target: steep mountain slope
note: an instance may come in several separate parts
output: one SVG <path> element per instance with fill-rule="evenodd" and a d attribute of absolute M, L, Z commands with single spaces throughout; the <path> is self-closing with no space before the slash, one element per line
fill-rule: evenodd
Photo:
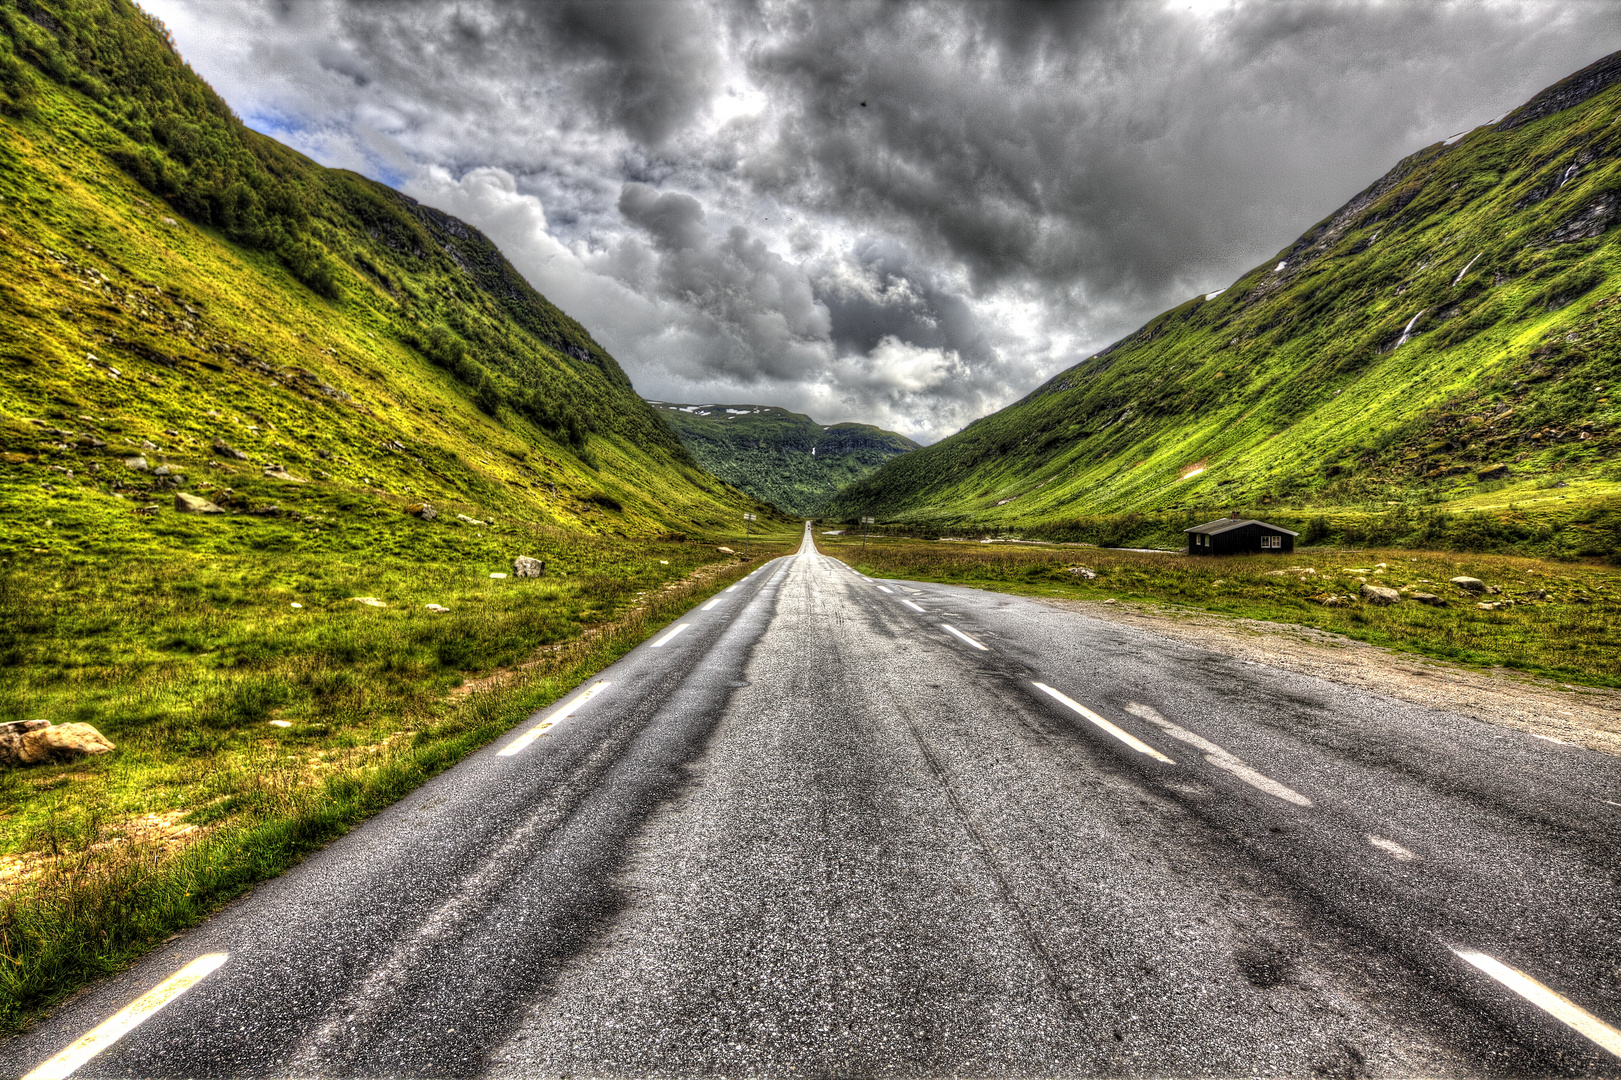
<path fill-rule="evenodd" d="M 752 405 L 689 405 L 655 402 L 694 458 L 708 470 L 734 486 L 795 516 L 813 516 L 841 488 L 867 475 L 895 457 L 918 449 L 918 444 L 898 434 L 869 425 L 846 423 L 824 426 L 806 416 L 775 407 Z"/>
<path fill-rule="evenodd" d="M 1499 121 L 1418 151 L 1283 251 L 1220 292 L 1197 297 L 947 440 L 901 458 L 847 489 L 828 511 L 849 517 L 861 513 L 949 528 L 996 527 L 1081 536 L 1098 515 L 1154 514 L 1172 537 L 1179 523 L 1240 507 L 1281 519 L 1321 516 L 1329 532 L 1351 512 L 1393 518 L 1385 538 L 1427 536 L 1430 542 L 1464 542 L 1484 519 L 1525 522 L 1560 551 L 1608 552 L 1621 534 L 1617 429 L 1621 424 L 1621 267 L 1613 227 L 1621 200 L 1621 53 L 1566 79 Z"/>
<path fill-rule="evenodd" d="M 190 548 L 353 549 L 427 553 L 447 544 L 457 517 L 514 519 L 585 535 L 649 536 L 733 523 L 745 498 L 701 472 L 658 414 L 637 397 L 619 366 L 584 330 L 533 290 L 477 230 L 360 176 L 324 168 L 245 128 L 179 58 L 160 26 L 125 0 L 31 0 L 0 5 L 0 444 L 13 512 L 0 519 L 0 539 L 15 550 L 86 551 L 180 541 Z M 176 516 L 169 504 L 182 486 L 239 514 L 226 520 Z M 429 522 L 399 512 L 423 501 L 450 511 Z M 383 509 L 394 513 L 386 528 L 358 520 Z"/>

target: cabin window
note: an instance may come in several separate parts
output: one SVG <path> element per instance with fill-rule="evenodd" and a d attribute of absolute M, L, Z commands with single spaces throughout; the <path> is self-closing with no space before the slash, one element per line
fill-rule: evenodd
<path fill-rule="evenodd" d="M 1263 536 L 1261 546 L 1264 548 L 1277 548 L 1281 549 L 1281 537 L 1277 536 Z"/>

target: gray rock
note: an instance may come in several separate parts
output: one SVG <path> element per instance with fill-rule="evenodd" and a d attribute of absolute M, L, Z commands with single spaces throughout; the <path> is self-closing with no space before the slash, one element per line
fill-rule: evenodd
<path fill-rule="evenodd" d="M 1397 590 L 1364 582 L 1360 587 L 1359 593 L 1363 599 L 1369 603 L 1377 605 L 1392 605 L 1400 602 L 1402 598 Z"/>
<path fill-rule="evenodd" d="M 547 564 L 542 560 L 527 556 L 519 556 L 514 559 L 513 568 L 515 576 L 522 578 L 537 578 L 543 576 Z"/>
<path fill-rule="evenodd" d="M 230 446 L 221 439 L 213 444 L 213 449 L 220 454 L 240 460 L 244 461 L 248 460 L 248 455 Z"/>
<path fill-rule="evenodd" d="M 1481 579 L 1465 576 L 1458 576 L 1449 579 L 1449 582 L 1467 593 L 1479 594 L 1487 592 L 1488 587 Z"/>
<path fill-rule="evenodd" d="M 139 455 L 134 457 L 126 459 L 124 463 L 129 469 L 140 471 L 146 471 L 148 468 L 148 463 L 145 457 Z"/>
<path fill-rule="evenodd" d="M 268 467 L 264 469 L 263 475 L 267 478 L 277 479 L 282 481 L 296 483 L 307 483 L 308 481 L 290 474 L 280 467 Z"/>
<path fill-rule="evenodd" d="M 407 507 L 407 513 L 426 521 L 434 520 L 438 516 L 438 512 L 431 504 L 423 503 L 421 504 L 415 504 Z"/>
<path fill-rule="evenodd" d="M 425 605 L 426 610 L 435 613 L 445 613 L 451 610 L 438 604 L 430 603 Z"/>
<path fill-rule="evenodd" d="M 1087 580 L 1094 580 L 1097 576 L 1096 572 L 1090 568 L 1083 566 L 1074 566 L 1067 568 L 1066 572 L 1071 575 L 1083 578 Z M 1281 570 L 1276 573 L 1282 573 Z"/>
<path fill-rule="evenodd" d="M 174 508 L 177 512 L 192 514 L 222 514 L 226 511 L 216 504 L 202 497 L 182 492 L 176 492 L 174 499 Z"/>
<path fill-rule="evenodd" d="M 1446 601 L 1442 598 L 1433 594 L 1422 592 L 1415 592 L 1411 594 L 1411 599 L 1422 604 L 1438 607 L 1443 607 L 1447 606 Z"/>

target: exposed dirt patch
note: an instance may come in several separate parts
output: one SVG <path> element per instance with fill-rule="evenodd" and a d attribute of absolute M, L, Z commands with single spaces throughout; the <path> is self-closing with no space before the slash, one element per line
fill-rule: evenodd
<path fill-rule="evenodd" d="M 153 853 L 166 855 L 179 850 L 202 838 L 205 831 L 197 826 L 181 822 L 189 811 L 175 810 L 164 813 L 141 815 L 107 827 L 101 832 L 105 838 L 90 845 L 89 852 L 107 852 L 115 848 L 138 847 Z M 0 855 L 0 895 L 4 895 L 43 876 L 67 860 L 82 858 L 84 853 L 75 851 L 55 855 L 45 852 L 30 852 Z"/>
<path fill-rule="evenodd" d="M 1488 723 L 1621 756 L 1621 691 L 1576 686 L 1502 669 L 1483 671 L 1361 642 L 1305 626 L 1231 617 L 1158 606 L 1048 598 L 1046 603 L 1108 621 L 1129 625 L 1238 659 L 1359 687 L 1425 706 L 1457 712 Z"/>

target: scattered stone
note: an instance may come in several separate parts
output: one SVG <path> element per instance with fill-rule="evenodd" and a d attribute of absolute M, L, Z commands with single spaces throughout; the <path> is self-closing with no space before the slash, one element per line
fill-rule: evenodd
<path fill-rule="evenodd" d="M 1481 602 L 1477 604 L 1477 608 L 1488 611 L 1495 610 L 1499 607 L 1499 604 L 1494 602 Z"/>
<path fill-rule="evenodd" d="M 1067 568 L 1065 572 L 1070 575 L 1090 580 L 1096 579 L 1097 575 L 1096 571 L 1088 567 L 1078 565 Z"/>
<path fill-rule="evenodd" d="M 302 610 L 304 606 L 300 603 L 296 602 L 292 602 L 290 605 L 291 608 L 297 610 Z"/>
<path fill-rule="evenodd" d="M 719 553 L 728 554 L 737 554 L 734 550 L 728 547 L 721 546 L 716 549 Z"/>
<path fill-rule="evenodd" d="M 481 526 L 486 523 L 481 520 L 469 517 L 463 514 L 458 513 L 456 516 L 458 520 L 470 525 Z"/>
<path fill-rule="evenodd" d="M 145 457 L 139 455 L 131 458 L 125 459 L 124 463 L 128 468 L 138 471 L 146 471 L 148 468 L 148 463 Z"/>
<path fill-rule="evenodd" d="M 388 605 L 379 599 L 374 597 L 352 597 L 352 601 L 368 606 L 380 608 L 384 608 Z"/>
<path fill-rule="evenodd" d="M 1425 605 L 1437 607 L 1446 607 L 1447 603 L 1444 599 L 1436 595 L 1424 592 L 1412 592 L 1411 599 Z"/>
<path fill-rule="evenodd" d="M 1486 584 L 1481 579 L 1465 576 L 1458 576 L 1449 579 L 1449 583 L 1453 584 L 1465 592 L 1477 594 L 1488 592 Z"/>
<path fill-rule="evenodd" d="M 430 503 L 411 504 L 406 509 L 407 513 L 426 521 L 434 520 L 438 516 L 438 512 Z"/>
<path fill-rule="evenodd" d="M 45 720 L 14 721 L 0 726 L 0 765 L 29 765 L 55 761 L 66 761 L 89 755 L 97 755 L 112 751 L 116 747 L 89 724 L 71 723 L 56 726 Z"/>
<path fill-rule="evenodd" d="M 426 610 L 436 613 L 445 613 L 451 610 L 446 607 L 433 603 L 430 603 L 425 605 Z"/>
<path fill-rule="evenodd" d="M 1476 475 L 1478 479 L 1483 481 L 1501 479 L 1507 477 L 1510 471 L 1508 464 L 1496 464 L 1477 471 Z"/>
<path fill-rule="evenodd" d="M 155 476 L 165 477 L 179 472 L 179 470 L 169 465 L 165 464 L 159 466 L 152 471 Z"/>
<path fill-rule="evenodd" d="M 308 481 L 290 474 L 286 472 L 284 468 L 275 465 L 275 467 L 265 467 L 263 474 L 266 478 L 271 478 L 294 483 L 307 483 Z"/>
<path fill-rule="evenodd" d="M 174 497 L 174 509 L 180 513 L 195 514 L 223 514 L 225 510 L 208 499 L 192 494 L 181 492 L 177 492 Z"/>
<path fill-rule="evenodd" d="M 1350 606 L 1352 602 L 1352 597 L 1325 592 L 1308 597 L 1313 601 L 1327 607 L 1343 607 Z"/>
<path fill-rule="evenodd" d="M 520 555 L 513 560 L 513 571 L 516 576 L 522 578 L 538 578 L 544 575 L 546 563 L 542 560 L 528 556 Z"/>
<path fill-rule="evenodd" d="M 1114 598 L 1108 598 L 1103 601 L 1103 604 L 1108 605 L 1114 605 L 1119 602 Z"/>
<path fill-rule="evenodd" d="M 1361 586 L 1359 592 L 1362 598 L 1372 604 L 1383 606 L 1399 603 L 1403 599 L 1397 590 L 1364 582 Z"/>
<path fill-rule="evenodd" d="M 213 449 L 222 455 L 244 461 L 248 460 L 248 455 L 230 446 L 222 440 L 213 443 Z"/>
<path fill-rule="evenodd" d="M 289 728 L 293 725 L 287 721 L 279 719 L 268 720 L 269 726 L 274 726 L 280 728 Z"/>
<path fill-rule="evenodd" d="M 508 575 L 505 573 L 499 572 L 495 572 L 488 575 L 492 579 L 505 579 Z"/>

